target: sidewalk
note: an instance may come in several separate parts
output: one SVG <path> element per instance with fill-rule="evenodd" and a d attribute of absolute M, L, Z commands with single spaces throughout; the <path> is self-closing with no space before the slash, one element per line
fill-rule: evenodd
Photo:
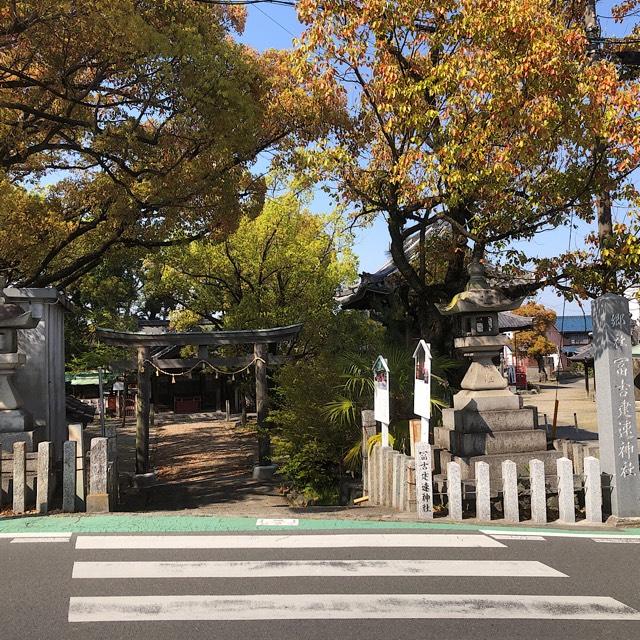
<path fill-rule="evenodd" d="M 448 530 L 461 531 L 493 532 L 506 535 L 527 535 L 573 537 L 640 538 L 640 525 L 623 529 L 605 525 L 587 527 L 579 525 L 573 527 L 551 524 L 545 527 L 507 524 L 497 521 L 479 524 L 472 520 L 462 523 L 440 520 L 429 522 L 395 518 L 381 519 L 345 519 L 304 517 L 287 522 L 259 522 L 257 518 L 153 514 L 119 514 L 97 515 L 76 514 L 7 518 L 0 518 L 0 537 L 9 537 L 13 534 L 34 535 L 59 532 L 76 533 L 193 533 L 216 532 L 220 533 L 243 532 L 280 532 L 287 535 L 300 531 L 324 530 L 329 531 L 352 530 L 397 530 L 408 529 L 430 531 Z"/>

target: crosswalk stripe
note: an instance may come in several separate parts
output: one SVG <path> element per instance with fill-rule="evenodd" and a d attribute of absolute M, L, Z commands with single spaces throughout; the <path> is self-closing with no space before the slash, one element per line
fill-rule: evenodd
<path fill-rule="evenodd" d="M 551 529 L 541 534 L 544 538 L 555 537 L 598 539 L 640 539 L 640 534 L 618 534 L 594 533 L 559 531 L 555 531 Z M 502 535 L 508 534 L 520 538 L 532 535 L 525 529 L 521 530 L 491 529 L 480 529 L 479 532 L 493 537 L 497 534 Z"/>
<path fill-rule="evenodd" d="M 7 538 L 41 538 L 45 537 L 50 538 L 70 538 L 72 534 L 71 532 L 18 532 L 14 533 L 0 532 L 0 538 L 6 539 Z"/>
<path fill-rule="evenodd" d="M 92 622 L 162 620 L 262 620 L 305 619 L 395 619 L 430 618 L 453 619 L 458 618 L 505 619 L 624 620 L 640 620 L 640 612 L 610 597 L 583 597 L 520 595 L 428 594 L 278 594 L 274 595 L 227 595 L 74 597 L 70 598 L 68 622 Z"/>
<path fill-rule="evenodd" d="M 76 549 L 292 549 L 315 548 L 347 548 L 366 547 L 370 548 L 439 547 L 475 548 L 480 547 L 505 547 L 500 542 L 484 535 L 446 534 L 376 534 L 301 535 L 184 535 L 78 536 L 76 542 Z"/>
<path fill-rule="evenodd" d="M 429 576 L 520 577 L 567 577 L 566 575 L 540 562 L 534 561 L 477 561 L 455 560 L 313 560 L 309 561 L 151 561 L 116 562 L 107 561 L 95 562 L 75 562 L 72 576 L 79 579 L 184 578 L 252 578 L 275 577 L 349 577 L 404 576 L 414 577 Z"/>
<path fill-rule="evenodd" d="M 70 542 L 70 538 L 52 537 L 43 537 L 37 538 L 16 538 L 11 540 L 11 544 L 18 543 L 63 543 Z"/>

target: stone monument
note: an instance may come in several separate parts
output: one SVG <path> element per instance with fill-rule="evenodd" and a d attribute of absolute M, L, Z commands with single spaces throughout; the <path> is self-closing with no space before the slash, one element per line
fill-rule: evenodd
<path fill-rule="evenodd" d="M 5 282 L 0 278 L 0 444 L 4 450 L 11 450 L 14 442 L 25 441 L 28 450 L 34 451 L 38 443 L 37 438 L 34 438 L 33 419 L 31 414 L 23 408 L 21 400 L 12 382 L 13 375 L 17 368 L 23 365 L 26 361 L 25 355 L 18 352 L 18 329 L 34 329 L 40 322 L 18 304 L 7 302 L 2 293 Z"/>
<path fill-rule="evenodd" d="M 507 381 L 492 362 L 508 343 L 507 337 L 499 333 L 498 312 L 517 309 L 524 299 L 511 300 L 497 289 L 490 287 L 486 280 L 483 265 L 478 261 L 473 261 L 469 267 L 470 279 L 465 291 L 455 296 L 449 304 L 438 306 L 441 314 L 455 316 L 455 349 L 459 354 L 470 357 L 472 362 L 461 384 L 461 391 L 454 395 L 454 408 L 443 410 L 443 427 L 434 429 L 434 446 L 441 449 L 440 466 L 443 471 L 450 460 L 460 463 L 463 480 L 475 478 L 475 463 L 488 462 L 494 487 L 500 483 L 502 462 L 509 459 L 517 464 L 519 474 L 527 475 L 530 459 L 540 459 L 545 465 L 546 473 L 553 477 L 556 473 L 556 461 L 562 453 L 547 450 L 546 430 L 538 427 L 537 410 L 532 407 L 523 407 L 521 397 L 509 391 Z"/>
<path fill-rule="evenodd" d="M 635 411 L 631 337 L 631 319 L 628 302 L 624 297 L 612 294 L 605 294 L 592 302 L 593 332 L 593 347 L 596 387 L 596 399 L 601 469 L 610 479 L 610 510 L 612 515 L 619 518 L 640 517 L 640 471 L 638 461 L 638 435 Z"/>

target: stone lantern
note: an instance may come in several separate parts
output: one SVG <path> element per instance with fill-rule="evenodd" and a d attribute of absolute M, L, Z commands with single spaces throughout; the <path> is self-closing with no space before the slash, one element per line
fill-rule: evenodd
<path fill-rule="evenodd" d="M 475 260 L 469 267 L 470 280 L 465 290 L 455 296 L 449 304 L 439 306 L 440 314 L 454 316 L 455 324 L 455 349 L 461 355 L 471 357 L 471 364 L 461 384 L 461 390 L 454 396 L 454 408 L 443 410 L 443 426 L 434 429 L 434 442 L 436 449 L 440 449 L 440 468 L 445 469 L 446 463 L 453 460 L 460 464 L 462 479 L 475 478 L 475 463 L 481 461 L 489 463 L 494 483 L 499 481 L 502 461 L 511 460 L 517 464 L 519 473 L 525 474 L 530 460 L 534 458 L 542 460 L 549 475 L 555 473 L 555 460 L 562 454 L 547 450 L 546 432 L 538 426 L 537 410 L 533 407 L 522 407 L 521 397 L 509 391 L 507 379 L 501 375 L 493 361 L 508 343 L 507 337 L 499 333 L 499 313 L 519 308 L 524 298 L 513 300 L 497 289 L 490 287 L 485 277 L 483 264 Z"/>
<path fill-rule="evenodd" d="M 449 304 L 438 306 L 441 314 L 455 316 L 455 336 L 454 345 L 457 352 L 461 355 L 472 357 L 472 362 L 461 384 L 462 391 L 455 396 L 455 407 L 462 409 L 472 401 L 477 409 L 493 409 L 491 398 L 500 397 L 514 397 L 513 405 L 519 407 L 518 398 L 507 390 L 508 383 L 495 366 L 492 359 L 498 356 L 509 342 L 506 336 L 499 333 L 498 312 L 512 310 L 521 306 L 524 298 L 513 300 L 505 296 L 501 291 L 489 287 L 484 274 L 484 267 L 479 261 L 473 261 L 469 267 L 470 279 L 465 291 L 455 296 Z M 496 393 L 504 390 L 506 393 Z"/>
<path fill-rule="evenodd" d="M 1 278 L 0 283 L 0 433 L 10 433 L 28 431 L 32 426 L 33 420 L 31 414 L 21 407 L 21 402 L 12 383 L 12 377 L 16 369 L 25 364 L 26 356 L 18 351 L 18 329 L 34 329 L 38 324 L 39 320 L 33 317 L 31 312 L 25 310 L 17 304 L 7 303 L 2 294 L 4 289 L 5 281 Z"/>

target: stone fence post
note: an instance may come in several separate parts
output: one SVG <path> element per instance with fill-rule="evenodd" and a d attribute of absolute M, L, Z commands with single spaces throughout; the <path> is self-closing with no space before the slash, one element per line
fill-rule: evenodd
<path fill-rule="evenodd" d="M 101 513 L 110 512 L 108 488 L 108 438 L 92 438 L 90 452 L 90 468 L 89 491 L 86 503 L 88 513 Z"/>

